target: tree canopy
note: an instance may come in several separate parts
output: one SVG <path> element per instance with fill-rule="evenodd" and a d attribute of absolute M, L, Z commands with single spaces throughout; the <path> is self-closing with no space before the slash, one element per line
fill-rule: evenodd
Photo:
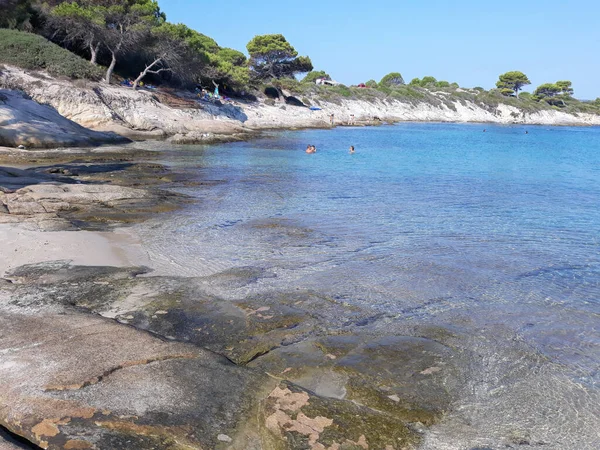
<path fill-rule="evenodd" d="M 310 71 L 302 80 L 303 83 L 313 83 L 318 79 L 323 78 L 329 80 L 331 80 L 331 78 L 329 74 L 328 74 L 324 71 Z"/>
<path fill-rule="evenodd" d="M 157 1 L 153 0 L 80 0 L 80 2 L 61 2 L 54 6 L 48 6 L 51 25 L 63 32 L 66 41 L 79 41 L 90 50 L 91 62 L 95 63 L 100 46 L 104 48 L 111 54 L 111 61 L 106 72 L 105 81 L 110 84 L 111 77 L 118 60 L 127 50 L 136 47 L 143 39 L 147 37 L 153 27 L 157 27 L 166 21 L 166 16 L 161 11 Z"/>
<path fill-rule="evenodd" d="M 299 73 L 309 72 L 313 70 L 313 66 L 310 58 L 303 56 L 298 56 L 298 52 L 288 42 L 282 34 L 270 34 L 255 36 L 247 45 L 247 49 L 250 56 L 249 65 L 252 73 L 257 79 L 280 78 L 290 78 Z"/>
<path fill-rule="evenodd" d="M 543 100 L 552 105 L 559 106 L 566 106 L 565 100 L 570 100 L 573 92 L 571 81 L 559 81 L 555 83 L 545 83 L 537 87 L 533 94 L 533 98 L 538 101 Z"/>
<path fill-rule="evenodd" d="M 391 72 L 383 77 L 379 83 L 380 86 L 392 87 L 393 86 L 403 85 L 405 84 L 404 80 L 402 76 L 399 72 Z"/>
<path fill-rule="evenodd" d="M 554 84 L 560 88 L 562 94 L 568 95 L 569 96 L 573 95 L 574 91 L 572 87 L 572 82 L 570 81 L 565 80 L 561 81 L 558 81 Z"/>
<path fill-rule="evenodd" d="M 505 73 L 499 76 L 499 81 L 495 84 L 501 91 L 505 95 L 513 95 L 519 96 L 519 92 L 523 86 L 531 84 L 527 76 L 523 73 L 519 71 L 513 71 Z"/>

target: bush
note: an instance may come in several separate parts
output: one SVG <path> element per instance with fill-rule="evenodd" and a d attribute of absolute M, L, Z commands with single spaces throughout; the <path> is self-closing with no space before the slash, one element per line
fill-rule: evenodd
<path fill-rule="evenodd" d="M 383 77 L 379 83 L 380 86 L 384 86 L 389 87 L 393 86 L 404 85 L 405 83 L 403 78 L 401 74 L 397 72 L 392 72 Z"/>
<path fill-rule="evenodd" d="M 14 30 L 0 29 L 0 62 L 29 70 L 45 70 L 53 76 L 63 76 L 75 79 L 83 79 L 98 80 L 102 78 L 103 72 L 99 67 L 91 65 L 88 61 L 81 58 L 38 35 Z"/>
<path fill-rule="evenodd" d="M 302 83 L 315 83 L 316 80 L 320 78 L 325 78 L 323 79 L 331 80 L 331 78 L 329 74 L 328 74 L 324 71 L 311 71 L 302 79 Z"/>

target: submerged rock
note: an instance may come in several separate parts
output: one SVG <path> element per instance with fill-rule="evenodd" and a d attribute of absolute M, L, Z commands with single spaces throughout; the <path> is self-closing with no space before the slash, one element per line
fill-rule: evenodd
<path fill-rule="evenodd" d="M 259 306 L 256 299 L 230 303 L 233 314 L 221 318 L 223 299 L 205 297 L 198 308 L 193 301 L 203 281 L 209 284 L 237 278 L 233 273 L 197 281 L 186 292 L 182 278 L 138 277 L 149 270 L 144 268 L 80 267 L 58 261 L 21 267 L 7 275 L 8 282 L 0 285 L 0 380 L 0 424 L 43 448 L 56 449 L 80 448 L 107 449 L 153 448 L 158 449 L 210 448 L 251 449 L 340 449 L 364 448 L 413 449 L 421 437 L 407 418 L 392 411 L 374 408 L 364 402 L 321 395 L 258 369 L 232 363 L 229 359 L 201 347 L 213 347 L 234 359 L 243 354 L 228 348 L 248 349 L 263 345 L 281 345 L 282 332 L 293 336 L 298 326 L 304 340 L 316 333 L 317 318 L 303 309 L 301 297 L 288 296 L 289 306 L 274 296 L 269 306 Z M 201 319 L 211 331 L 208 335 L 200 334 L 193 344 L 179 342 Z M 187 315 L 189 321 L 179 321 L 180 333 L 167 337 L 160 327 L 173 326 L 178 315 Z M 266 273 L 249 269 L 237 272 L 247 282 Z M 87 311 L 130 320 L 135 328 Z M 145 327 L 153 333 L 143 332 L 141 317 L 146 317 L 151 311 L 155 317 Z M 313 308 L 318 299 L 306 300 Z"/>

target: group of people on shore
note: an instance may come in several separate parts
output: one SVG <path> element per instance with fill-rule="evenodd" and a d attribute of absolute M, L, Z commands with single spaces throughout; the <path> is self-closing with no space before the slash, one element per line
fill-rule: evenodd
<path fill-rule="evenodd" d="M 305 151 L 307 154 L 311 154 L 316 153 L 317 150 L 315 146 L 309 144 L 306 149 Z M 350 146 L 349 151 L 350 154 L 354 154 L 355 152 L 355 148 L 354 146 Z"/>

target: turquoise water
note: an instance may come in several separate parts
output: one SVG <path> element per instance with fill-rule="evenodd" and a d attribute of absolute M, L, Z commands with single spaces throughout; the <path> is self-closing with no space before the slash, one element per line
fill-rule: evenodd
<path fill-rule="evenodd" d="M 253 142 L 168 149 L 165 160 L 194 174 L 200 185 L 180 189 L 199 201 L 171 217 L 142 225 L 148 252 L 161 271 L 181 275 L 207 275 L 233 267 L 258 266 L 274 274 L 250 287 L 226 294 L 238 296 L 294 287 L 314 290 L 355 305 L 367 306 L 382 314 L 422 323 L 462 324 L 470 335 L 483 334 L 490 346 L 477 349 L 494 359 L 500 345 L 510 349 L 514 340 L 524 344 L 535 357 L 522 364 L 539 365 L 539 356 L 555 369 L 535 386 L 540 390 L 563 390 L 564 402 L 577 402 L 579 424 L 573 424 L 574 435 L 583 436 L 577 446 L 548 446 L 544 448 L 594 448 L 599 435 L 582 433 L 581 429 L 600 424 L 597 402 L 600 354 L 600 128 L 566 128 L 441 124 L 402 124 L 391 126 L 278 133 Z M 476 417 L 490 417 L 515 410 L 517 380 L 507 375 L 504 382 L 516 386 L 497 401 L 490 392 L 479 394 L 475 385 L 462 406 Z M 454 427 L 431 437 L 430 448 L 467 448 L 450 445 L 467 432 Z M 511 369 L 510 353 L 484 370 L 508 374 Z M 559 433 L 568 437 L 565 422 L 571 420 L 558 415 Z M 307 144 L 317 145 L 318 152 L 311 156 L 304 153 Z M 529 426 L 552 429 L 542 421 Z M 581 398 L 570 390 L 581 386 Z M 354 145 L 357 153 L 349 155 L 348 146 Z M 488 442 L 474 437 L 468 442 Z"/>

